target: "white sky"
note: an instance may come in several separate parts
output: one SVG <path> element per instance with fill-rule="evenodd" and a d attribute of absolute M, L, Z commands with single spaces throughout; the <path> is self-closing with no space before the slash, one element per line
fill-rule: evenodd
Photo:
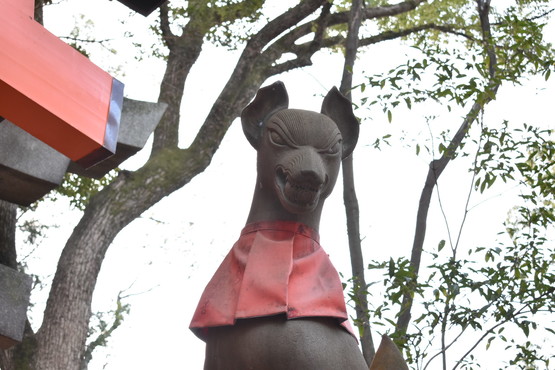
<path fill-rule="evenodd" d="M 202 369 L 204 344 L 188 330 L 188 325 L 203 288 L 237 237 L 246 220 L 255 179 L 255 153 L 243 137 L 239 122 L 234 122 L 209 168 L 184 187 L 159 203 L 120 233 L 107 253 L 94 296 L 93 311 L 113 310 L 118 292 L 129 287 L 131 312 L 109 341 L 109 348 L 96 351 L 90 369 Z M 420 139 L 429 138 L 423 117 L 438 108 L 428 106 L 415 108 L 409 113 L 394 112 L 393 124 L 388 124 L 385 115 L 374 109 L 373 119 L 364 122 L 355 156 L 358 195 L 361 209 L 361 231 L 366 262 L 372 259 L 386 259 L 409 255 L 413 237 L 416 209 L 430 158 L 424 154 L 415 157 L 414 147 L 403 148 L 399 141 L 403 130 Z M 127 98 L 156 101 L 164 63 L 147 59 L 137 63 L 125 52 L 127 41 L 122 39 L 123 30 L 134 30 L 141 40 L 149 40 L 145 31 L 153 15 L 146 19 L 139 15 L 130 16 L 127 8 L 117 2 L 71 0 L 66 4 L 54 5 L 45 13 L 46 27 L 59 36 L 71 32 L 73 18 L 82 13 L 93 20 L 97 38 L 115 38 L 118 55 L 92 60 L 104 68 L 121 64 L 126 75 L 117 75 L 124 83 Z M 180 138 L 185 146 L 193 137 L 233 67 L 238 54 L 207 46 L 187 82 L 182 113 L 183 128 Z M 555 128 L 552 99 L 555 95 L 555 85 L 553 77 L 547 86 L 536 81 L 518 89 L 502 89 L 498 99 L 488 107 L 488 118 L 543 123 Z M 314 59 L 316 67 L 280 76 L 288 88 L 291 107 L 319 110 L 321 96 L 340 81 L 342 63 L 341 56 L 331 56 L 324 53 Z M 60 227 L 50 231 L 46 239 L 28 260 L 30 271 L 44 275 L 46 283 L 52 277 L 61 248 L 80 216 L 78 212 L 67 210 L 65 200 L 40 209 L 41 220 L 53 220 Z M 494 240 L 511 203 L 504 197 L 512 191 L 499 186 L 485 196 L 489 200 L 471 212 L 462 241 L 469 246 Z M 338 180 L 338 185 L 326 205 L 321 226 L 321 242 L 338 270 L 346 276 L 350 275 L 341 184 Z M 443 173 L 440 185 L 442 200 L 451 228 L 458 229 L 470 180 L 464 160 L 457 160 Z M 356 68 L 371 71 L 398 65 L 407 51 L 394 44 L 385 44 L 372 49 L 359 60 Z M 446 235 L 435 196 L 430 212 L 426 246 L 433 249 Z M 35 325 L 39 323 L 47 294 L 47 289 L 33 293 Z M 375 138 L 392 131 L 394 147 L 378 151 L 371 146 Z M 459 127 L 461 114 L 441 115 L 442 127 Z M 125 165 L 134 169 L 148 157 L 148 148 Z M 484 198 L 475 197 L 470 204 L 478 204 Z M 555 35 L 552 24 L 546 35 Z M 379 280 L 377 276 L 369 276 L 370 281 Z"/>

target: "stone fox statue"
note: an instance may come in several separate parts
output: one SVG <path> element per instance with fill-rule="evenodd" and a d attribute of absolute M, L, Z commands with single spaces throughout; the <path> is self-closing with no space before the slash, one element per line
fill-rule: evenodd
<path fill-rule="evenodd" d="M 320 246 L 318 230 L 324 201 L 330 194 L 335 184 L 342 159 L 351 154 L 358 140 L 359 124 L 352 112 L 351 103 L 334 87 L 324 99 L 321 113 L 288 108 L 288 97 L 283 83 L 277 82 L 259 90 L 254 100 L 242 111 L 241 118 L 244 132 L 249 142 L 257 151 L 257 180 L 251 207 L 245 228 L 205 289 L 190 326 L 194 333 L 206 342 L 205 370 L 280 369 L 369 369 L 361 354 L 347 316 L 341 282 L 327 255 Z"/>

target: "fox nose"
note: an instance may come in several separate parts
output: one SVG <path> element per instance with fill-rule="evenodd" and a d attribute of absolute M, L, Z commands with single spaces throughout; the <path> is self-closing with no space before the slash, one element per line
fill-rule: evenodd
<path fill-rule="evenodd" d="M 318 153 L 314 149 L 310 148 L 303 148 L 304 150 L 300 153 L 299 174 L 302 179 L 315 185 L 322 185 L 325 181 L 326 174 L 324 165 L 322 159 Z"/>
<path fill-rule="evenodd" d="M 312 169 L 306 169 L 300 171 L 300 175 L 304 181 L 305 181 L 318 185 L 322 184 L 324 181 L 322 174 L 319 173 Z"/>

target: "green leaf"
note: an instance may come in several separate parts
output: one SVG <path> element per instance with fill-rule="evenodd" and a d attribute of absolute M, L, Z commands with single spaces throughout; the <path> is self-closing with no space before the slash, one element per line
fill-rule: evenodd
<path fill-rule="evenodd" d="M 485 181 L 483 182 L 482 183 L 480 187 L 480 193 L 483 193 L 487 184 L 487 182 Z"/>
<path fill-rule="evenodd" d="M 529 326 L 527 322 L 524 322 L 521 326 L 521 328 L 523 331 L 526 337 L 528 337 L 530 333 L 530 331 Z"/>
<path fill-rule="evenodd" d="M 392 258 L 390 258 L 388 267 L 389 273 L 389 277 L 392 278 L 394 276 L 395 272 L 395 264 Z"/>
<path fill-rule="evenodd" d="M 438 245 L 438 251 L 441 251 L 444 247 L 446 242 L 444 241 L 446 240 L 441 240 Z"/>
<path fill-rule="evenodd" d="M 493 336 L 489 338 L 486 345 L 486 350 L 488 350 L 490 348 L 491 342 L 496 338 Z"/>

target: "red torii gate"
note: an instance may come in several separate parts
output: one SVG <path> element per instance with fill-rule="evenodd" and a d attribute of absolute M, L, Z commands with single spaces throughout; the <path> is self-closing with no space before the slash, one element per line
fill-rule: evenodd
<path fill-rule="evenodd" d="M 120 123 L 123 101 L 123 84 L 112 77 L 33 20 L 34 0 L 0 0 L 0 145 L 0 183 L 0 191 L 4 192 L 2 199 L 21 204 L 28 204 L 44 194 L 57 184 L 46 173 L 61 180 L 69 160 L 47 147 L 52 147 L 83 167 L 90 167 L 85 175 L 102 176 L 144 146 L 145 142 L 164 112 L 166 104 L 160 103 L 150 103 L 127 100 L 126 107 L 128 113 L 120 128 Z M 22 340 L 32 281 L 30 277 L 0 263 L 0 349 L 6 349 Z M 132 9 L 146 16 L 166 0 L 118 0 Z M 15 127 L 12 123 L 27 131 L 31 136 Z M 111 156 L 110 160 L 96 164 Z M 36 139 L 43 141 L 46 145 L 39 143 Z M 112 156 L 118 147 L 117 155 Z"/>
<path fill-rule="evenodd" d="M 123 84 L 112 77 L 33 20 L 34 0 L 0 0 L 0 128 L 7 129 L 10 121 L 58 151 L 85 167 L 91 166 L 115 153 L 123 100 Z M 22 339 L 32 279 L 21 272 L 0 264 L 0 349 L 8 348 Z M 2 149 L 10 154 L 10 141 Z M 16 186 L 12 191 L 17 193 L 24 190 Z M 35 156 L 41 153 L 28 153 Z M 24 150 L 33 150 L 26 148 L 16 148 Z M 11 154 L 17 156 L 17 150 Z M 24 159 L 17 157 L 15 161 Z"/>
<path fill-rule="evenodd" d="M 84 56 L 52 34 L 33 19 L 34 7 L 34 0 L 0 0 L 0 116 L 12 122 L 55 149 L 83 166 L 88 167 L 110 156 L 115 152 L 123 97 L 123 84 L 95 65 Z"/>

